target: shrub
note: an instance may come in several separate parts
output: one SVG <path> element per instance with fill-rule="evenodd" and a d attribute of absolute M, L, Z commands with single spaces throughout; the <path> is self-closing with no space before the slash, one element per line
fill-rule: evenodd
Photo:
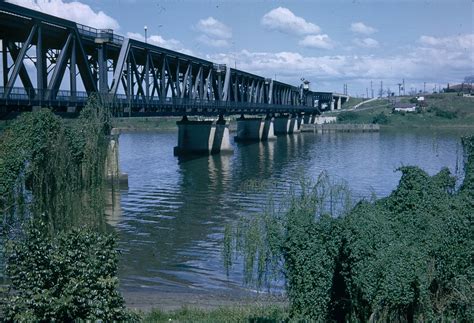
<path fill-rule="evenodd" d="M 382 112 L 377 115 L 373 117 L 372 123 L 375 124 L 380 124 L 384 125 L 388 124 L 390 120 L 389 119 L 387 116 L 387 115 Z"/>
<path fill-rule="evenodd" d="M 429 321 L 474 321 L 473 246 L 471 222 L 474 209 L 474 137 L 463 139 L 467 157 L 464 182 L 457 191 L 455 179 L 446 168 L 433 177 L 415 166 L 400 168 L 402 176 L 398 186 L 389 196 L 372 202 L 361 201 L 350 211 L 337 213 L 331 202 L 344 200 L 334 195 L 338 190 L 319 181 L 314 187 L 303 186 L 298 195 L 291 195 L 289 206 L 283 214 L 278 213 L 251 221 L 248 227 L 239 227 L 236 245 L 245 246 L 239 249 L 253 269 L 255 263 L 264 264 L 258 266 L 258 274 L 268 269 L 268 264 L 284 264 L 282 269 L 286 276 L 291 318 L 296 319 L 320 321 L 394 321 L 398 322 Z M 259 248 L 244 248 L 247 243 L 260 239 Z M 248 237 L 240 242 L 238 236 Z"/>
<path fill-rule="evenodd" d="M 338 122 L 348 122 L 357 120 L 359 117 L 359 115 L 357 113 L 348 111 L 350 112 L 344 112 L 340 113 L 337 117 Z"/>
<path fill-rule="evenodd" d="M 457 112 L 455 111 L 450 111 L 438 109 L 436 109 L 435 114 L 438 118 L 439 117 L 447 119 L 453 119 L 457 118 Z"/>
<path fill-rule="evenodd" d="M 116 320 L 136 320 L 135 316 L 126 311 L 123 299 L 118 291 L 117 266 L 118 257 L 115 248 L 115 241 L 112 236 L 99 234 L 86 229 L 75 229 L 61 233 L 54 238 L 50 238 L 45 233 L 45 226 L 41 223 L 37 229 L 31 226 L 27 229 L 25 238 L 16 242 L 10 241 L 6 247 L 7 265 L 7 273 L 11 281 L 9 296 L 5 308 L 5 320 L 10 321 L 70 321 L 78 319 L 111 321 Z"/>

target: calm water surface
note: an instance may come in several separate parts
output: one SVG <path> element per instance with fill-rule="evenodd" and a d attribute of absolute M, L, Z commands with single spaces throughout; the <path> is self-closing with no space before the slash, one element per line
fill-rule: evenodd
<path fill-rule="evenodd" d="M 177 141 L 177 132 L 125 133 L 120 136 L 120 165 L 123 172 L 129 173 L 129 189 L 109 195 L 109 203 L 113 208 L 107 220 L 118 231 L 123 252 L 120 267 L 120 274 L 122 289 L 185 291 L 198 290 L 218 290 L 232 293 L 243 290 L 241 272 L 237 269 L 227 277 L 224 271 L 221 250 L 223 228 L 226 223 L 234 221 L 241 215 L 258 214 L 271 196 L 278 200 L 284 199 L 287 188 L 303 178 L 314 179 L 323 171 L 327 171 L 331 177 L 347 181 L 354 194 L 359 197 L 372 195 L 386 196 L 397 186 L 401 174 L 393 170 L 403 165 L 419 165 L 429 173 L 434 174 L 447 165 L 453 173 L 461 174 L 462 150 L 459 138 L 461 133 L 415 132 L 344 133 L 315 134 L 311 133 L 279 137 L 275 142 L 251 144 L 233 144 L 235 149 L 233 155 L 219 155 L 183 160 L 173 156 L 173 149 Z"/>

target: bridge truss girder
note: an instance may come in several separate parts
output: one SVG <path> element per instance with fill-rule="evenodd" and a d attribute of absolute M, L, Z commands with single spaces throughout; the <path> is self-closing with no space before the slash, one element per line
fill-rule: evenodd
<path fill-rule="evenodd" d="M 133 106 L 140 105 L 142 112 L 157 111 L 163 104 L 169 108 L 169 103 L 189 106 L 198 102 L 200 106 L 228 107 L 230 111 L 238 111 L 239 106 L 252 111 L 252 106 L 269 111 L 272 107 L 280 111 L 315 111 L 313 92 L 294 86 L 194 57 L 134 40 L 115 35 L 109 30 L 99 30 L 4 2 L 0 4 L 0 39 L 2 43 L 3 90 L 0 97 L 7 102 L 14 96 L 13 90 L 26 95 L 29 105 L 41 105 L 47 102 L 51 105 L 61 98 L 61 102 L 71 106 L 84 104 L 84 95 L 78 93 L 84 90 L 88 96 L 96 91 L 110 102 Z"/>

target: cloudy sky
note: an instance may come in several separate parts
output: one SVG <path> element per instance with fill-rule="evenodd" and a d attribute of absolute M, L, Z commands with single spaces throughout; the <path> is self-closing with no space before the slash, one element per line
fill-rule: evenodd
<path fill-rule="evenodd" d="M 374 89 L 380 87 L 380 81 L 384 81 L 384 88 L 398 89 L 397 83 L 405 79 L 406 90 L 423 88 L 425 81 L 427 90 L 432 90 L 436 84 L 446 87 L 446 83 L 460 83 L 465 76 L 474 74 L 474 32 L 473 28 L 474 6 L 472 0 L 261 0 L 84 0 L 77 1 L 58 0 L 9 0 L 11 2 L 99 28 L 113 28 L 117 33 L 140 40 L 144 40 L 144 26 L 148 26 L 148 41 L 157 45 L 197 56 L 219 63 L 225 63 L 247 71 L 293 84 L 299 84 L 301 77 L 310 80 L 312 89 L 342 92 L 344 83 L 348 84 L 349 95 L 364 95 L 372 80 Z"/>

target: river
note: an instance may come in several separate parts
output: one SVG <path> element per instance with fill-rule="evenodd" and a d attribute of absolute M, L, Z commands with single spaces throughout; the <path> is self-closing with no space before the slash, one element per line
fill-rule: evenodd
<path fill-rule="evenodd" d="M 177 132 L 145 132 L 123 133 L 120 137 L 120 168 L 129 175 L 129 190 L 117 191 L 109 197 L 108 223 L 118 232 L 122 252 L 119 274 L 122 291 L 159 291 L 182 292 L 199 291 L 233 293 L 247 292 L 242 283 L 242 274 L 238 266 L 226 277 L 221 252 L 224 225 L 244 215 L 258 214 L 265 206 L 270 196 L 277 200 L 285 199 L 289 187 L 296 184 L 302 179 L 316 179 L 322 171 L 327 171 L 331 178 L 347 182 L 355 197 L 386 196 L 397 186 L 401 173 L 394 170 L 403 165 L 418 165 L 432 175 L 446 165 L 457 176 L 462 175 L 462 149 L 459 132 L 409 131 L 383 131 L 379 133 L 331 133 L 319 134 L 307 133 L 280 137 L 274 142 L 247 144 L 233 143 L 234 153 L 230 155 L 217 155 L 184 160 L 173 156 L 173 149 L 177 141 Z"/>

